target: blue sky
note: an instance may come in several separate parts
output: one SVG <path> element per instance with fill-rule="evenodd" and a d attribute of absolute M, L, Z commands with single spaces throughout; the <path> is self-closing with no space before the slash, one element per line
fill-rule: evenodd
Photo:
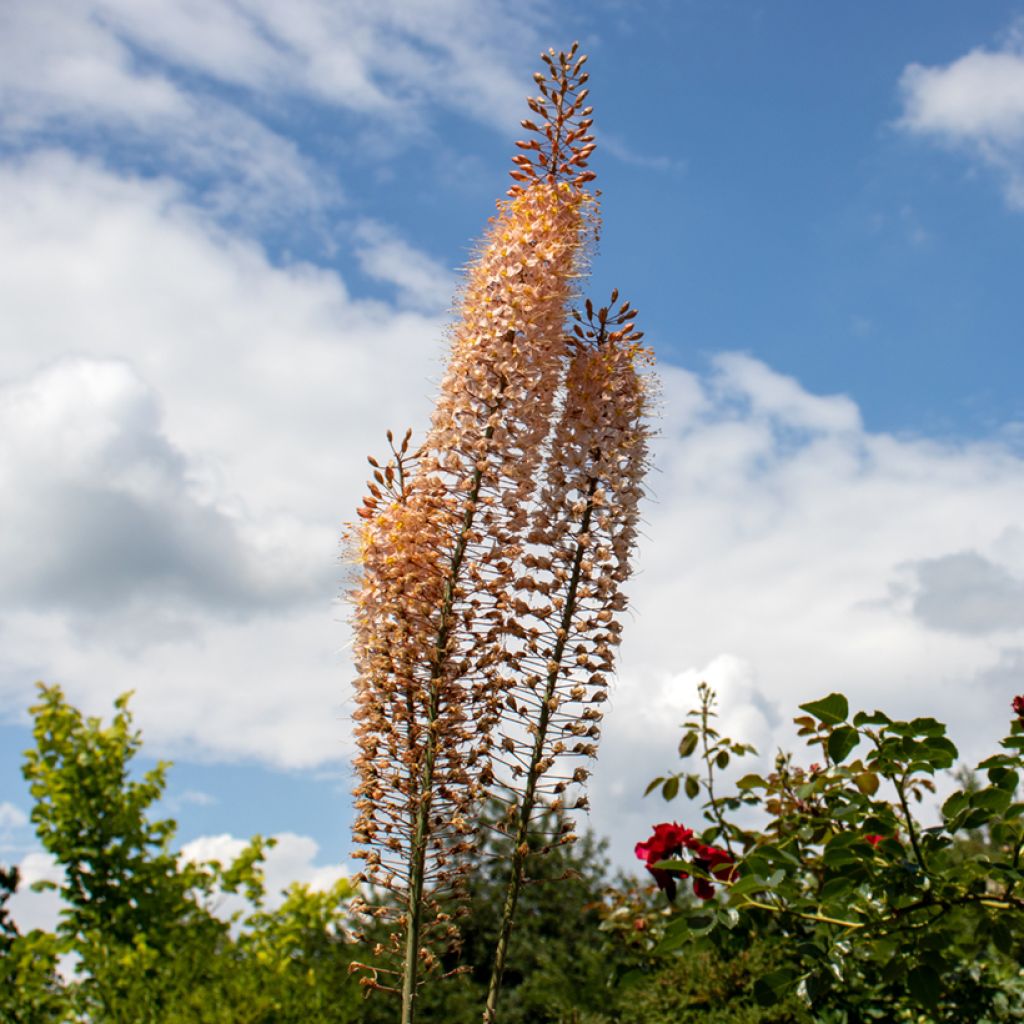
<path fill-rule="evenodd" d="M 502 192 L 539 49 L 579 41 L 589 55 L 604 229 L 589 291 L 596 297 L 617 286 L 638 305 L 664 377 L 662 432 L 621 675 L 594 790 L 594 822 L 621 861 L 659 810 L 641 803 L 642 785 L 671 759 L 674 733 L 702 677 L 721 690 L 729 728 L 771 752 L 796 702 L 842 686 L 859 702 L 955 718 L 958 743 L 977 751 L 999 734 L 1024 661 L 1024 542 L 1019 261 L 1024 233 L 1024 28 L 1018 4 L 742 2 L 553 3 L 275 0 L 39 0 L 0 12 L 0 495 L 0 857 L 47 871 L 25 819 L 29 806 L 18 772 L 34 678 L 57 681 L 90 713 L 107 713 L 114 694 L 133 687 L 149 753 L 175 759 L 168 802 L 185 840 L 224 850 L 251 832 L 286 835 L 272 878 L 327 878 L 347 857 L 348 662 L 339 531 L 358 501 L 365 461 L 387 429 L 425 424 L 457 276 Z"/>

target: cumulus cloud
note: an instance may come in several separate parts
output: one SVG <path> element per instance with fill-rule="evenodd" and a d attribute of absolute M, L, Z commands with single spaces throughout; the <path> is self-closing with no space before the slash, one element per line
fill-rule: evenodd
<path fill-rule="evenodd" d="M 92 616 L 106 616 L 113 607 L 169 598 L 234 613 L 249 604 L 269 609 L 311 598 L 330 586 L 331 568 L 274 531 L 229 515 L 193 494 L 187 462 L 162 433 L 156 397 L 126 362 L 70 356 L 0 390 L 0 516 L 6 525 L 0 540 L 0 562 L 6 567 L 0 586 L 0 601 L 26 608 L 61 608 Z"/>
<path fill-rule="evenodd" d="M 904 111 L 898 124 L 906 131 L 963 149 L 976 159 L 997 171 L 1003 180 L 1007 202 L 1016 209 L 1024 209 L 1024 36 L 1018 25 L 1002 49 L 977 48 L 946 65 L 930 66 L 910 64 L 899 79 Z"/>
<path fill-rule="evenodd" d="M 304 264 L 275 268 L 259 247 L 225 233 L 189 204 L 174 182 L 118 175 L 65 154 L 47 152 L 0 169 L 6 213 L 0 230 L 0 343 L 4 361 L 1 504 L 12 529 L 0 541 L 6 571 L 0 591 L 0 693 L 7 715 L 28 705 L 33 677 L 65 681 L 70 698 L 92 712 L 105 711 L 116 692 L 137 686 L 140 718 L 154 743 L 200 752 L 258 755 L 278 763 L 309 764 L 340 755 L 345 688 L 344 635 L 334 603 L 348 569 L 339 561 L 341 524 L 358 503 L 367 452 L 380 452 L 386 428 L 424 422 L 440 348 L 440 318 L 351 297 L 338 275 Z M 295 741 L 280 745 L 273 733 L 288 721 Z"/>
<path fill-rule="evenodd" d="M 706 374 L 664 366 L 664 417 L 637 576 L 631 586 L 633 614 L 626 626 L 619 684 L 611 703 L 592 801 L 594 826 L 611 836 L 617 860 L 628 863 L 632 844 L 665 816 L 696 817 L 695 809 L 640 796 L 649 778 L 680 766 L 675 752 L 686 710 L 696 705 L 696 684 L 703 678 L 720 690 L 724 732 L 757 745 L 765 767 L 777 747 L 795 744 L 790 722 L 799 704 L 838 689 L 849 694 L 853 707 L 882 707 L 896 715 L 932 714 L 949 723 L 965 757 L 980 756 L 1004 733 L 1015 686 L 1006 658 L 1024 642 L 1024 620 L 1009 608 L 1019 575 L 1024 459 L 995 443 L 949 444 L 867 431 L 848 397 L 811 395 L 798 382 L 743 354 L 715 359 Z M 974 550 L 985 563 L 956 561 L 949 554 Z M 965 605 L 957 607 L 955 593 L 963 585 Z"/>
<path fill-rule="evenodd" d="M 31 886 L 38 882 L 48 882 L 60 885 L 63 880 L 63 871 L 51 855 L 39 849 L 27 854 L 18 864 L 19 884 L 17 890 L 8 902 L 7 907 L 13 920 L 22 934 L 37 929 L 53 932 L 59 921 L 62 902 L 58 893 L 52 890 L 33 892 Z"/>
<path fill-rule="evenodd" d="M 395 286 L 401 303 L 431 313 L 449 308 L 456 289 L 457 279 L 451 271 L 398 236 L 393 229 L 373 221 L 363 221 L 357 226 L 354 236 L 357 242 L 355 253 L 361 267 L 368 276 Z"/>
<path fill-rule="evenodd" d="M 1024 581 L 1014 576 L 1003 566 L 995 563 L 974 551 L 964 551 L 911 563 L 901 568 L 911 581 L 903 586 L 909 588 L 913 614 L 929 628 L 967 634 L 983 634 L 1024 629 Z M 896 584 L 896 594 L 904 593 L 903 588 Z"/>
<path fill-rule="evenodd" d="M 286 832 L 273 836 L 274 845 L 268 849 L 263 864 L 267 909 L 273 910 L 282 904 L 286 890 L 296 882 L 316 891 L 326 891 L 340 878 L 350 875 L 345 864 L 318 864 L 319 845 L 309 836 Z M 58 923 L 62 902 L 55 891 L 32 892 L 32 883 L 46 881 L 61 885 L 64 879 L 63 871 L 50 854 L 34 849 L 18 863 L 20 878 L 18 890 L 7 904 L 13 919 L 23 934 L 35 928 L 52 932 Z M 200 836 L 182 847 L 181 858 L 196 863 L 215 861 L 225 866 L 231 863 L 247 845 L 247 841 L 227 834 Z M 212 910 L 226 920 L 237 911 L 245 911 L 248 906 L 241 896 L 227 894 L 217 897 Z"/>
<path fill-rule="evenodd" d="M 267 850 L 263 865 L 268 908 L 279 906 L 286 890 L 293 884 L 301 884 L 314 891 L 327 891 L 339 878 L 346 877 L 350 874 L 345 864 L 317 864 L 320 845 L 311 837 L 288 832 L 273 835 L 273 845 Z M 181 857 L 194 863 L 217 862 L 225 866 L 231 863 L 247 845 L 249 841 L 227 834 L 200 837 L 182 846 Z"/>
<path fill-rule="evenodd" d="M 213 0 L 200 4 L 177 0 L 40 0 L 31 4 L 9 4 L 0 13 L 0 85 L 7 98 L 0 116 L 0 136 L 15 144 L 33 146 L 56 136 L 133 166 L 152 168 L 156 153 L 194 186 L 206 205 L 227 218 L 276 222 L 282 229 L 297 210 L 308 219 L 341 199 L 335 180 L 280 125 L 289 104 L 298 101 L 353 116 L 350 134 L 362 132 L 378 146 L 387 138 L 427 137 L 428 110 L 446 109 L 507 131 L 515 123 L 522 87 L 517 60 L 534 56 L 540 5 L 520 4 L 514 13 L 497 1 L 444 0 L 430 4 L 395 0 L 372 4 L 326 0 L 296 0 L 285 7 L 267 0 Z"/>
<path fill-rule="evenodd" d="M 344 612 L 332 604 L 346 573 L 338 558 L 339 523 L 358 502 L 365 452 L 378 451 L 383 430 L 426 423 L 430 378 L 439 375 L 438 318 L 352 297 L 336 273 L 310 266 L 273 267 L 259 248 L 209 226 L 170 182 L 121 176 L 51 153 L 0 172 L 9 213 L 0 226 L 0 291 L 8 401 L 21 410 L 4 433 L 9 478 L 34 501 L 3 495 L 24 537 L 48 540 L 3 551 L 26 585 L 3 593 L 0 693 L 7 715 L 27 706 L 32 677 L 63 681 L 72 700 L 103 713 L 116 693 L 135 686 L 137 715 L 153 751 L 314 767 L 345 758 L 347 704 Z M 934 713 L 956 720 L 965 740 L 990 734 L 1003 716 L 1005 695 L 990 673 L 1005 651 L 1019 645 L 1016 621 L 980 602 L 969 629 L 936 629 L 935 595 L 951 591 L 927 566 L 956 552 L 974 552 L 1015 579 L 1024 576 L 1020 511 L 1024 504 L 1024 463 L 999 443 L 957 445 L 869 432 L 849 397 L 817 395 L 747 354 L 720 354 L 702 374 L 666 365 L 660 438 L 619 692 L 608 721 L 609 749 L 594 804 L 606 824 L 646 779 L 636 777 L 612 794 L 607 774 L 648 771 L 629 749 L 672 752 L 681 718 L 660 707 L 668 692 L 680 710 L 692 700 L 698 675 L 715 670 L 739 695 L 722 697 L 757 715 L 738 723 L 770 751 L 796 704 L 835 687 L 848 689 L 855 702 L 915 713 L 925 699 Z M 88 516 L 73 504 L 85 492 L 108 503 Z M 110 567 L 111 579 L 91 579 L 99 565 Z M 115 562 L 133 539 L 136 557 Z M 91 605 L 106 609 L 86 629 Z"/>
<path fill-rule="evenodd" d="M 28 705 L 31 678 L 59 679 L 85 711 L 105 713 L 114 694 L 135 686 L 137 715 L 152 752 L 308 767 L 338 763 L 346 754 L 346 632 L 333 601 L 346 571 L 338 562 L 340 525 L 359 500 L 366 452 L 379 453 L 384 429 L 425 425 L 451 276 L 385 225 L 365 220 L 341 242 L 370 276 L 398 288 L 397 306 L 353 297 L 336 272 L 308 264 L 274 265 L 262 247 L 212 223 L 180 180 L 118 173 L 67 152 L 41 150 L 0 168 L 0 350 L 3 356 L 2 511 L 13 530 L 0 539 L 0 707 L 9 716 Z M 647 812 L 639 797 L 647 778 L 669 766 L 684 715 L 702 677 L 721 689 L 725 729 L 771 753 L 797 703 L 840 687 L 858 704 L 955 719 L 959 743 L 984 744 L 1004 718 L 1011 668 L 1024 646 L 1020 622 L 1006 610 L 1024 573 L 1019 556 L 1024 462 L 998 443 L 955 445 L 870 432 L 848 396 L 820 396 L 747 354 L 719 355 L 703 373 L 665 366 L 663 415 L 634 604 L 594 795 L 595 823 L 627 850 Z M 477 118 L 518 107 L 521 84 L 507 73 L 527 29 L 510 37 L 490 4 L 342 4 L 301 0 L 283 14 L 269 2 L 195 4 L 96 0 L 91 6 L 48 1 L 4 7 L 0 82 L 17 100 L 2 115 L 10 137 L 36 142 L 76 121 L 146 138 L 151 130 L 168 137 L 194 168 L 232 165 L 208 140 L 216 137 L 276 185 L 309 172 L 301 156 L 226 97 L 228 89 L 269 104 L 272 95 L 305 97 L 407 131 L 423 108 L 439 104 Z M 958 66 L 908 71 L 905 127 L 1009 154 L 1019 142 L 1012 97 L 1017 51 L 979 52 L 971 65 L 1007 81 L 1002 106 L 977 115 L 985 100 Z M 961 584 L 974 589 L 969 615 L 953 596 Z M 943 82 L 977 114 L 955 113 Z M 492 40 L 513 38 L 507 53 L 490 59 Z"/>

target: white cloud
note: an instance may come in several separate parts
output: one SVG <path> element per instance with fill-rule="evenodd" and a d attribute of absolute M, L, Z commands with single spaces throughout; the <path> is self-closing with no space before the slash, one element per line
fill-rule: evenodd
<path fill-rule="evenodd" d="M 274 845 L 268 849 L 262 866 L 267 897 L 265 906 L 271 910 L 280 905 L 288 888 L 297 883 L 317 892 L 326 891 L 339 879 L 351 874 L 345 864 L 316 864 L 320 846 L 310 837 L 284 831 L 273 836 Z M 225 834 L 200 837 L 186 844 L 181 851 L 182 858 L 197 863 L 215 861 L 227 867 L 242 851 L 249 841 Z M 244 911 L 247 903 L 239 896 L 223 895 L 217 898 L 214 910 L 220 916 L 226 918 L 238 911 Z"/>
<path fill-rule="evenodd" d="M 817 396 L 748 356 L 726 356 L 701 377 L 665 367 L 665 417 L 650 483 L 654 494 L 632 591 L 634 613 L 626 624 L 620 682 L 612 702 L 592 800 L 596 828 L 613 837 L 613 850 L 623 863 L 654 821 L 698 816 L 684 800 L 671 805 L 641 794 L 650 778 L 681 765 L 675 752 L 686 710 L 696 704 L 696 685 L 703 677 L 720 689 L 724 732 L 755 743 L 768 763 L 777 745 L 794 748 L 790 722 L 799 704 L 837 689 L 848 693 L 853 707 L 882 707 L 895 715 L 931 714 L 948 723 L 966 758 L 990 752 L 1008 727 L 1010 698 L 1022 688 L 1013 670 L 1024 647 L 1024 622 L 1007 604 L 1021 574 L 1021 528 L 1024 522 L 1024 459 L 998 444 L 947 444 L 868 432 L 848 398 Z M 928 566 L 959 571 L 956 554 L 967 550 L 984 560 L 981 579 L 929 575 Z"/>
<path fill-rule="evenodd" d="M 122 160 L 152 167 L 154 155 L 199 182 L 206 205 L 223 216 L 274 221 L 299 210 L 308 217 L 339 197 L 336 189 L 291 142 L 242 108 L 216 95 L 187 89 L 173 76 L 140 60 L 127 35 L 116 28 L 111 11 L 103 12 L 103 3 L 85 5 L 69 0 L 44 0 L 40 3 L 6 6 L 0 14 L 0 85 L 7 98 L 0 115 L 0 136 L 13 143 L 36 146 L 56 135 L 104 153 L 113 145 Z"/>
<path fill-rule="evenodd" d="M 60 885 L 63 880 L 63 871 L 51 855 L 40 850 L 36 850 L 27 854 L 18 864 L 19 876 L 19 887 L 7 904 L 12 918 L 22 934 L 37 928 L 41 930 L 53 932 L 58 922 L 62 902 L 58 893 L 52 890 L 33 892 L 30 888 L 34 883 L 44 881 Z"/>
<path fill-rule="evenodd" d="M 1015 633 L 1024 628 L 1024 583 L 1006 568 L 973 551 L 964 551 L 909 563 L 900 568 L 909 580 L 906 584 L 894 583 L 894 596 L 897 600 L 909 598 L 912 613 L 922 622 L 933 629 L 970 634 L 988 634 L 1004 631 Z"/>
<path fill-rule="evenodd" d="M 250 602 L 270 608 L 317 596 L 331 580 L 316 545 L 303 545 L 272 521 L 264 525 L 225 512 L 192 494 L 187 461 L 162 434 L 157 399 L 126 362 L 70 356 L 48 366 L 32 376 L 0 390 L 0 515 L 6 526 L 0 541 L 0 561 L 5 567 L 0 600 L 25 607 L 67 607 L 82 614 L 106 615 L 111 607 L 152 600 L 156 593 L 211 607 L 226 606 L 232 612 Z"/>
<path fill-rule="evenodd" d="M 270 0 L 193 2 L 178 0 L 94 0 L 94 15 L 133 46 L 225 83 L 268 94 L 289 92 L 361 112 L 411 124 L 425 100 L 493 123 L 494 112 L 519 102 L 522 86 L 513 70 L 515 53 L 530 55 L 536 46 L 533 24 L 542 16 L 539 4 L 522 3 L 513 10 L 494 0 L 414 0 L 386 0 L 370 5 L 353 0 L 294 0 L 286 8 Z"/>
<path fill-rule="evenodd" d="M 79 566 L 79 597 L 67 574 L 46 594 L 6 593 L 0 649 L 0 696 L 9 715 L 27 706 L 31 678 L 58 679 L 87 711 L 105 713 L 114 694 L 134 686 L 136 711 L 151 751 L 306 766 L 334 763 L 345 755 L 348 669 L 342 611 L 331 604 L 345 571 L 337 562 L 339 522 L 351 514 L 362 486 L 364 452 L 379 451 L 384 428 L 426 424 L 428 377 L 438 375 L 438 320 L 351 297 L 336 274 L 309 266 L 273 268 L 259 249 L 208 225 L 169 182 L 120 177 L 60 154 L 47 154 L 0 172 L 8 214 L 0 225 L 0 301 L 6 392 L 24 408 L 4 435 L 19 491 L 41 497 L 15 509 L 25 537 L 45 524 L 48 544 L 5 553 L 9 566 L 36 565 L 49 546 L 65 575 L 89 553 L 125 551 L 120 519 L 61 515 L 85 480 L 107 496 L 144 504 L 167 554 L 163 576 L 140 556 L 100 581 Z M 1000 444 L 949 445 L 867 432 L 850 398 L 815 395 L 750 356 L 726 354 L 703 376 L 664 366 L 663 418 L 632 620 L 627 625 L 622 682 L 608 722 L 608 743 L 595 798 L 596 820 L 607 831 L 672 755 L 682 716 L 702 673 L 719 674 L 725 714 L 769 751 L 798 703 L 835 687 L 849 690 L 855 703 L 892 705 L 895 713 L 933 712 L 954 721 L 968 744 L 993 736 L 1005 716 L 1009 660 L 1023 643 L 1014 619 L 953 630 L 915 604 L 905 568 L 969 551 L 1016 579 L 1023 575 L 1024 463 Z M 90 618 L 99 582 L 124 593 Z M 246 594 L 254 592 L 277 595 L 272 616 Z M 209 599 L 211 579 L 222 581 L 220 610 Z M 46 487 L 61 500 L 42 507 Z"/>
<path fill-rule="evenodd" d="M 5 832 L 12 829 L 18 829 L 26 827 L 29 820 L 27 814 L 17 806 L 7 801 L 0 802 L 0 832 Z"/>
<path fill-rule="evenodd" d="M 514 11 L 494 0 L 444 0 L 428 3 L 391 0 L 370 4 L 347 0 L 296 0 L 284 6 L 271 0 L 88 0 L 37 0 L 30 4 L 8 4 L 0 12 L 0 87 L 7 97 L 0 115 L 0 137 L 29 146 L 56 136 L 103 155 L 113 147 L 121 164 L 151 168 L 155 152 L 179 171 L 218 214 L 286 225 L 297 210 L 308 220 L 341 197 L 337 186 L 282 128 L 289 104 L 297 100 L 354 114 L 354 127 L 339 128 L 351 148 L 386 147 L 388 138 L 427 138 L 430 110 L 449 109 L 507 132 L 517 122 L 523 85 L 518 65 L 537 52 L 536 25 L 544 17 L 540 4 L 519 4 Z"/>
<path fill-rule="evenodd" d="M 913 63 L 905 69 L 900 79 L 903 113 L 899 124 L 904 130 L 964 149 L 981 162 L 993 168 L 1003 177 L 1008 204 L 1019 209 L 1024 208 L 1024 51 L 1019 32 L 1014 32 L 1004 49 L 992 50 L 977 48 L 947 65 L 928 67 Z"/>
<path fill-rule="evenodd" d="M 63 152 L 43 152 L 0 168 L 0 348 L 4 365 L 3 512 L 18 531 L 0 539 L 5 570 L 0 627 L 0 699 L 7 714 L 26 707 L 32 677 L 60 680 L 85 711 L 107 713 L 111 696 L 132 686 L 150 751 L 308 766 L 336 761 L 344 752 L 348 670 L 341 652 L 347 637 L 332 602 L 344 572 L 337 563 L 339 524 L 356 507 L 367 451 L 379 452 L 384 428 L 426 425 L 428 378 L 439 374 L 439 304 L 447 301 L 448 273 L 382 225 L 367 223 L 347 243 L 368 273 L 397 286 L 411 309 L 352 298 L 336 273 L 307 264 L 273 267 L 262 249 L 211 225 L 172 179 L 123 176 Z M 747 355 L 727 354 L 702 376 L 665 366 L 664 419 L 635 599 L 595 797 L 595 822 L 627 850 L 650 811 L 638 800 L 645 781 L 671 763 L 681 720 L 704 676 L 721 688 L 726 726 L 770 752 L 799 701 L 842 687 L 856 703 L 955 719 L 958 739 L 977 746 L 1001 726 L 1023 637 L 992 598 L 992 580 L 1024 576 L 1012 542 L 1024 503 L 1024 463 L 998 444 L 955 446 L 867 432 L 850 398 L 817 395 Z M 529 29 L 504 30 L 488 3 L 297 4 L 106 2 L 87 7 L 49 2 L 6 6 L 0 84 L 15 90 L 6 129 L 25 135 L 74 120 L 168 134 L 193 166 L 226 166 L 215 136 L 275 189 L 308 173 L 300 157 L 249 115 L 215 97 L 193 132 L 197 101 L 160 62 L 262 97 L 297 95 L 387 119 L 406 130 L 426 103 L 446 104 L 476 117 L 518 108 L 521 85 L 506 73 L 515 60 L 476 45 L 499 37 L 517 52 Z M 905 125 L 1011 155 L 1020 138 L 1010 100 L 973 121 L 942 98 L 944 82 L 978 111 L 987 101 L 951 67 L 907 72 Z M 965 551 L 984 561 L 988 590 L 968 629 L 920 596 L 954 598 L 948 577 L 927 573 Z M 988 75 L 1014 75 L 1007 61 L 976 60 Z"/>
<path fill-rule="evenodd" d="M 620 161 L 628 165 L 651 171 L 679 175 L 686 171 L 687 164 L 685 160 L 662 155 L 655 155 L 639 152 L 634 146 L 614 135 L 602 131 L 600 138 L 601 149 Z"/>
<path fill-rule="evenodd" d="M 355 252 L 361 268 L 370 277 L 394 285 L 403 304 L 425 311 L 439 311 L 450 307 L 458 280 L 452 272 L 421 251 L 414 248 L 396 234 L 393 229 L 373 221 L 363 221 L 356 227 L 355 236 L 358 243 Z"/>
<path fill-rule="evenodd" d="M 345 864 L 318 864 L 319 845 L 308 836 L 285 832 L 274 835 L 275 845 L 267 850 L 263 866 L 267 909 L 273 910 L 282 903 L 285 891 L 295 882 L 304 885 L 315 891 L 326 891 L 340 878 L 349 876 L 350 872 Z M 58 923 L 62 900 L 55 891 L 32 892 L 30 887 L 35 882 L 46 881 L 63 884 L 63 871 L 51 855 L 40 850 L 33 850 L 18 863 L 20 877 L 18 890 L 7 903 L 11 916 L 23 934 L 34 928 L 53 931 Z M 181 858 L 197 863 L 216 861 L 227 867 L 242 851 L 249 841 L 225 834 L 200 837 L 182 846 Z M 218 897 L 213 908 L 218 915 L 226 918 L 248 906 L 241 896 L 223 895 Z"/>

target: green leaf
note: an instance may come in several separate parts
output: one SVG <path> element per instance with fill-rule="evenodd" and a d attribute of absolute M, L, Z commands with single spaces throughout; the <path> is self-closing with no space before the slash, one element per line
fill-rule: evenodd
<path fill-rule="evenodd" d="M 678 750 L 680 758 L 685 758 L 693 754 L 699 738 L 697 732 L 689 732 L 681 739 Z"/>
<path fill-rule="evenodd" d="M 829 879 L 822 887 L 819 897 L 823 903 L 830 902 L 848 895 L 856 888 L 857 880 L 849 876 L 840 876 Z"/>
<path fill-rule="evenodd" d="M 827 725 L 837 725 L 845 721 L 849 713 L 849 706 L 847 698 L 839 693 L 833 693 L 823 699 L 800 705 L 801 710 L 807 711 L 817 719 Z"/>
<path fill-rule="evenodd" d="M 722 749 L 715 758 L 715 763 L 719 769 L 724 769 L 728 766 L 730 759 L 728 751 Z"/>
<path fill-rule="evenodd" d="M 1017 771 L 1004 767 L 996 767 L 988 770 L 988 775 L 991 782 L 1000 788 L 1008 791 L 1014 793 L 1019 783 L 1019 775 Z"/>
<path fill-rule="evenodd" d="M 932 967 L 922 964 L 910 970 L 907 979 L 908 988 L 913 998 L 923 1005 L 931 1007 L 937 1005 L 941 992 L 941 982 L 938 974 Z"/>
<path fill-rule="evenodd" d="M 789 968 L 781 968 L 763 975 L 755 982 L 754 989 L 755 998 L 759 1005 L 765 1007 L 771 1006 L 780 1001 L 792 985 L 797 976 L 796 972 Z"/>
<path fill-rule="evenodd" d="M 650 782 L 646 788 L 643 795 L 646 797 L 648 795 L 664 783 L 664 777 L 657 777 Z"/>
<path fill-rule="evenodd" d="M 881 711 L 876 710 L 874 713 L 859 712 L 854 716 L 853 723 L 856 727 L 861 727 L 865 725 L 885 725 L 891 723 L 891 719 Z"/>
<path fill-rule="evenodd" d="M 700 789 L 700 785 L 698 776 L 691 774 L 686 777 L 684 785 L 685 792 L 688 798 L 694 799 L 699 795 Z"/>
<path fill-rule="evenodd" d="M 970 797 L 961 790 L 952 794 L 942 805 L 942 813 L 945 819 L 948 821 L 954 818 L 965 808 L 969 805 Z"/>
<path fill-rule="evenodd" d="M 991 787 L 982 790 L 972 795 L 971 800 L 972 806 L 986 810 L 999 815 L 1008 808 L 1012 800 L 1013 794 L 1003 789 L 995 787 Z"/>
<path fill-rule="evenodd" d="M 741 876 L 728 890 L 730 896 L 744 896 L 753 893 L 763 891 L 769 888 L 768 883 L 763 879 L 753 874 Z"/>
<path fill-rule="evenodd" d="M 657 862 L 648 866 L 656 869 L 668 871 L 672 871 L 691 872 L 693 867 L 688 861 L 673 859 L 665 859 Z"/>
<path fill-rule="evenodd" d="M 1011 955 L 1013 948 L 1013 936 L 1011 931 L 1005 921 L 997 918 L 992 922 L 991 931 L 991 936 L 993 943 L 998 950 L 1007 955 Z"/>
<path fill-rule="evenodd" d="M 621 991 L 632 987 L 648 979 L 649 972 L 639 968 L 631 968 L 616 977 L 614 984 L 616 988 Z"/>
<path fill-rule="evenodd" d="M 954 763 L 958 755 L 958 751 L 955 745 L 945 737 L 931 737 L 923 741 L 917 756 L 924 756 L 934 768 L 948 768 Z"/>
<path fill-rule="evenodd" d="M 742 791 L 758 788 L 764 788 L 766 784 L 765 780 L 760 776 L 756 774 L 748 774 L 739 779 L 736 784 L 737 788 Z"/>
<path fill-rule="evenodd" d="M 841 763 L 859 743 L 859 733 L 855 728 L 848 726 L 843 726 L 834 730 L 828 738 L 827 747 L 829 757 L 837 764 Z"/>
<path fill-rule="evenodd" d="M 684 915 L 679 915 L 670 922 L 660 940 L 650 952 L 656 956 L 675 950 L 690 940 L 691 936 L 687 920 Z"/>
<path fill-rule="evenodd" d="M 667 801 L 671 801 L 677 796 L 679 789 L 679 778 L 676 776 L 671 776 L 664 781 L 662 788 L 662 796 Z"/>

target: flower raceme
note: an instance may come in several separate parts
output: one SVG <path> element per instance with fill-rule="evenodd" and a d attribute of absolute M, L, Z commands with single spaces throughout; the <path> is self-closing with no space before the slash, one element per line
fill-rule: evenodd
<path fill-rule="evenodd" d="M 665 822 L 655 826 L 653 834 L 648 840 L 636 844 L 635 851 L 637 858 L 643 861 L 659 886 L 666 894 L 670 901 L 674 901 L 677 889 L 676 880 L 689 877 L 690 872 L 680 869 L 670 869 L 655 867 L 659 862 L 677 860 L 683 855 L 684 849 L 692 854 L 691 863 L 701 872 L 725 882 L 732 882 L 738 874 L 733 859 L 726 850 L 703 843 L 694 837 L 693 831 L 678 824 Z M 706 900 L 713 898 L 715 890 L 713 883 L 707 878 L 695 876 L 693 880 L 693 892 L 699 899 Z"/>
<path fill-rule="evenodd" d="M 522 122 L 537 137 L 519 145 L 511 187 L 469 267 L 430 429 L 416 451 L 406 436 L 385 465 L 371 459 L 374 475 L 349 537 L 361 571 L 352 593 L 357 788 L 354 836 L 372 892 L 391 895 L 358 909 L 391 927 L 374 947 L 363 984 L 401 991 L 403 1024 L 413 1021 L 419 978 L 458 940 L 458 904 L 476 844 L 475 816 L 483 800 L 497 796 L 509 809 L 503 830 L 514 846 L 487 1014 L 493 1020 L 504 954 L 538 814 L 546 808 L 559 818 L 559 843 L 573 838 L 563 811 L 584 806 L 585 767 L 567 768 L 567 757 L 593 758 L 626 596 L 621 592 L 635 544 L 652 404 L 649 350 L 642 347 L 629 302 L 576 313 L 574 326 L 568 320 L 597 230 L 597 200 L 584 186 L 595 176 L 585 168 L 594 145 L 582 63 L 575 46 L 567 53 L 543 55 L 550 74 L 536 76 L 541 95 L 527 102 L 542 123 Z"/>

